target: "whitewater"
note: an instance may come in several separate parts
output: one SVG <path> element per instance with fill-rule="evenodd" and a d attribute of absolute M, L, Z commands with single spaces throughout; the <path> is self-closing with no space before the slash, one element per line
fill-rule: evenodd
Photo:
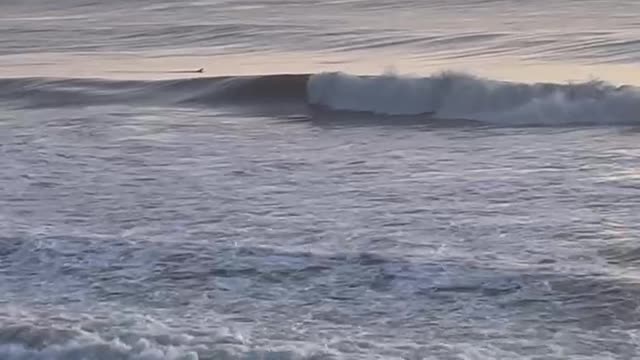
<path fill-rule="evenodd" d="M 633 359 L 640 356 L 640 152 L 637 139 L 640 118 L 638 2 L 631 1 L 339 0 L 314 3 L 302 0 L 92 1 L 11 0 L 0 3 L 0 238 L 0 360 L 92 360 L 547 359 Z"/>

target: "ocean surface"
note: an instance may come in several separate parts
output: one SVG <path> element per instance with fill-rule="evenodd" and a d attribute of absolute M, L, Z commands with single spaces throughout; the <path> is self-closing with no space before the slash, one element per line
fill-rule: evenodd
<path fill-rule="evenodd" d="M 640 70 L 640 2 L 627 0 L 328 0 L 197 0 L 1 0 L 0 11 L 0 360 L 273 360 L 634 359 L 640 357 Z"/>

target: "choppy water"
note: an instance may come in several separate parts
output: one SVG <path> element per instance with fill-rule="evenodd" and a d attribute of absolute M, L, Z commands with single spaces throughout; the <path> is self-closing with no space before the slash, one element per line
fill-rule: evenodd
<path fill-rule="evenodd" d="M 22 0 L 0 2 L 0 264 L 0 360 L 401 359 L 633 359 L 640 348 L 640 246 L 640 152 L 637 148 L 640 95 L 632 68 L 638 54 L 638 3 L 629 1 L 336 1 L 317 3 L 298 1 L 115 1 L 111 2 Z M 203 67 L 206 73 L 182 73 Z M 391 65 L 397 72 L 380 73 Z"/>

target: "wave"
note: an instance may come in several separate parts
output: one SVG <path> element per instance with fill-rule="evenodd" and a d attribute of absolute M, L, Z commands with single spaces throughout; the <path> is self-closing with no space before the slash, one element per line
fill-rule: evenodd
<path fill-rule="evenodd" d="M 238 76 L 152 81 L 121 81 L 94 79 L 64 79 L 30 78 L 0 79 L 0 100 L 13 102 L 28 108 L 101 105 L 106 104 L 147 104 L 164 106 L 277 105 L 285 112 L 284 103 L 304 105 L 311 116 L 318 111 L 356 112 L 388 117 L 417 116 L 425 120 L 467 120 L 503 126 L 534 125 L 561 125 L 578 124 L 591 125 L 640 123 L 640 89 L 630 86 L 617 86 L 600 81 L 562 84 L 546 83 L 529 84 L 492 80 L 459 73 L 443 73 L 428 77 L 412 77 L 393 75 L 359 76 L 336 72 L 331 73 L 251 76 Z"/>

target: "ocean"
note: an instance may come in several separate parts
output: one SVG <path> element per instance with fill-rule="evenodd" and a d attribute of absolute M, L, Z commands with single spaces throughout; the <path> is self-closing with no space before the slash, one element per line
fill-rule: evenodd
<path fill-rule="evenodd" d="M 220 360 L 632 359 L 640 357 L 640 72 L 640 2 L 627 0 L 331 0 L 320 2 L 305 0 L 1 0 L 0 5 L 0 339 L 0 360 Z"/>

